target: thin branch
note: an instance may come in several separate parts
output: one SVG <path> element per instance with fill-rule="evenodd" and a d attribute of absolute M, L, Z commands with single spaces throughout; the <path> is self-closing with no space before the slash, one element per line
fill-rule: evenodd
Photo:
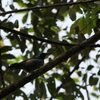
<path fill-rule="evenodd" d="M 86 46 L 93 47 L 100 47 L 100 44 L 91 44 L 89 45 Z"/>
<path fill-rule="evenodd" d="M 64 41 L 60 42 L 62 41 L 53 41 L 42 38 L 30 35 L 26 34 L 23 33 L 12 29 L 6 27 L 0 26 L 0 30 L 1 29 L 12 32 L 13 33 L 17 35 L 23 36 L 23 37 L 36 40 L 43 42 L 45 42 L 51 44 L 59 45 L 71 47 L 76 45 L 72 44 L 71 44 L 67 42 L 62 42 Z"/>
<path fill-rule="evenodd" d="M 72 71 L 68 73 L 70 74 L 67 75 L 71 76 L 75 71 L 76 70 L 80 69 L 79 68 L 80 63 L 85 59 L 85 56 L 80 60 L 78 62 Z"/>
<path fill-rule="evenodd" d="M 69 58 L 77 53 L 78 53 L 84 49 L 86 48 L 86 44 L 92 44 L 96 42 L 100 39 L 100 32 L 97 33 L 90 38 L 80 44 L 80 46 L 75 46 L 70 49 L 66 52 L 58 56 L 58 57 L 51 61 L 46 64 L 33 72 L 27 76 L 20 80 L 16 82 L 5 88 L 1 91 L 0 92 L 0 99 L 8 95 L 16 90 L 21 87 L 24 86 L 24 85 L 32 80 L 33 80 L 42 75 L 56 66 L 62 62 L 68 60 L 68 58 Z"/>
<path fill-rule="evenodd" d="M 1 88 L 5 88 L 5 83 L 4 78 L 4 74 L 1 68 L 0 70 L 0 74 L 1 82 L 3 87 Z"/>
<path fill-rule="evenodd" d="M 2 69 L 2 63 L 1 52 L 0 53 L 0 77 L 3 88 L 5 87 L 4 76 Z"/>
<path fill-rule="evenodd" d="M 80 60 L 78 62 L 72 71 L 68 73 L 69 78 L 73 73 L 74 71 L 75 73 L 75 69 L 76 71 L 79 67 L 80 63 L 84 60 L 85 56 Z M 59 87 L 57 87 L 56 93 L 57 92 L 67 83 L 66 82 L 62 83 Z M 52 100 L 54 98 L 52 97 L 49 99 Z"/>
<path fill-rule="evenodd" d="M 22 33 L 22 32 L 11 29 L 3 26 L 0 26 L 0 30 L 1 29 L 12 32 L 13 33 L 17 35 L 23 36 L 23 37 L 36 40 L 43 42 L 45 42 L 49 44 L 53 44 L 57 45 L 66 46 L 70 47 L 77 46 L 77 44 L 71 44 L 66 41 L 65 42 L 61 41 L 53 41 L 42 38 L 30 35 Z M 100 44 L 86 44 L 88 48 L 89 47 L 100 47 Z"/>
<path fill-rule="evenodd" d="M 2 13 L 0 13 L 0 16 L 3 15 L 14 13 L 16 13 L 26 11 L 34 10 L 38 9 L 42 9 L 53 8 L 57 8 L 65 6 L 69 6 L 82 4 L 86 4 L 98 1 L 100 0 L 90 0 L 88 1 L 83 1 L 77 2 L 63 3 L 51 5 L 41 6 L 37 6 L 23 9 L 10 11 Z"/>
<path fill-rule="evenodd" d="M 89 91 L 88 92 L 87 85 L 86 87 L 87 99 L 90 100 Z"/>

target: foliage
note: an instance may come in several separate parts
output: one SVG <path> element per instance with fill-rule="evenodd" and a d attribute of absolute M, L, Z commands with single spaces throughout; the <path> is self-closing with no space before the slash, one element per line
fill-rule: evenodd
<path fill-rule="evenodd" d="M 7 86 L 12 84 L 27 75 L 27 73 L 21 70 L 8 70 L 8 66 L 13 63 L 19 62 L 30 58 L 37 55 L 41 52 L 51 52 L 50 56 L 47 57 L 46 62 L 54 59 L 64 52 L 68 51 L 76 45 L 79 45 L 94 33 L 95 35 L 100 27 L 100 5 L 94 2 L 86 3 L 82 3 L 81 4 L 82 0 L 76 0 L 76 2 L 80 1 L 80 4 L 74 4 L 72 0 L 70 0 L 73 5 L 60 6 L 61 4 L 70 3 L 65 0 L 14 0 L 10 2 L 5 5 L 3 0 L 0 3 L 0 12 L 5 13 L 3 14 L 0 15 L 1 20 L 0 21 L 0 49 L 0 89 L 3 90 Z M 79 52 L 70 57 L 66 62 L 62 62 L 56 66 L 48 72 L 31 81 L 32 87 L 33 89 L 32 93 L 27 94 L 22 88 L 15 91 L 4 98 L 5 99 L 13 100 L 20 95 L 23 99 L 28 100 L 29 97 L 31 100 L 44 99 L 48 99 L 52 100 L 54 98 L 58 100 L 69 100 L 74 100 L 80 98 L 83 100 L 86 100 L 86 94 L 89 100 L 93 97 L 99 100 L 100 98 L 100 94 L 98 94 L 98 90 L 100 93 L 100 81 L 99 77 L 100 75 L 100 71 L 98 63 L 98 60 L 100 56 L 99 52 L 100 52 L 99 48 L 97 49 L 95 45 L 88 44 L 86 49 Z M 61 27 L 56 23 L 59 21 L 66 21 L 66 25 Z M 19 7 L 19 9 L 29 8 L 31 8 L 34 7 L 34 9 L 26 10 L 17 12 Z M 69 20 L 64 19 L 69 18 L 72 23 L 70 28 L 68 24 Z M 7 15 L 6 13 L 8 9 L 14 12 L 9 12 Z M 92 59 L 91 53 L 95 52 L 94 56 Z M 63 30 L 66 34 L 64 35 L 62 34 Z M 54 5 L 55 6 L 49 7 L 50 5 Z M 41 8 L 46 5 L 47 7 Z M 33 38 L 30 36 L 36 36 Z M 80 58 L 83 58 L 80 62 Z M 58 7 L 55 5 L 58 4 Z M 17 34 L 17 32 L 21 32 Z M 79 63 L 83 62 L 82 64 Z M 49 41 L 44 40 L 50 40 Z M 63 44 L 66 43 L 66 45 Z M 84 93 L 85 90 L 85 95 Z"/>

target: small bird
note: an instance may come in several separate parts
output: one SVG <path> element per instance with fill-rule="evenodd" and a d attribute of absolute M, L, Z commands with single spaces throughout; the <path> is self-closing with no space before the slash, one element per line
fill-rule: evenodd
<path fill-rule="evenodd" d="M 26 60 L 27 61 L 23 61 L 19 63 L 15 63 L 10 65 L 9 68 L 10 69 L 23 69 L 25 71 L 30 73 L 31 72 L 39 68 L 44 64 L 44 60 L 47 54 L 48 53 L 41 53 L 41 54 L 36 57 L 37 58 Z"/>

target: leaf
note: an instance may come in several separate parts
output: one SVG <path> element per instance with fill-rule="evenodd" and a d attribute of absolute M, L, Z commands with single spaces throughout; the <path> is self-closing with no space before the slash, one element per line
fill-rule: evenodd
<path fill-rule="evenodd" d="M 11 4 L 10 7 L 13 11 L 15 8 L 13 4 Z"/>
<path fill-rule="evenodd" d="M 98 72 L 98 75 L 100 75 L 100 69 Z"/>
<path fill-rule="evenodd" d="M 80 71 L 77 72 L 77 73 L 80 78 L 82 76 L 82 72 Z"/>
<path fill-rule="evenodd" d="M 28 18 L 28 14 L 29 13 L 25 14 L 22 20 L 23 23 L 27 23 L 26 22 Z"/>
<path fill-rule="evenodd" d="M 100 96 L 96 93 L 91 93 L 91 95 L 97 98 L 99 98 Z"/>
<path fill-rule="evenodd" d="M 1 58 L 4 59 L 14 59 L 16 57 L 14 55 L 10 54 L 5 54 L 1 55 Z"/>
<path fill-rule="evenodd" d="M 89 84 L 92 85 L 96 85 L 99 79 L 96 77 L 95 78 L 93 74 L 89 79 Z"/>
<path fill-rule="evenodd" d="M 14 23 L 16 28 L 18 28 L 19 27 L 19 23 L 17 19 L 15 22 L 16 23 Z"/>
<path fill-rule="evenodd" d="M 0 49 L 1 54 L 2 53 L 12 50 L 12 46 L 5 46 L 1 48 Z"/>
<path fill-rule="evenodd" d="M 27 47 L 26 46 L 26 39 L 24 37 L 20 37 L 19 44 L 21 51 L 24 52 Z"/>
<path fill-rule="evenodd" d="M 72 9 L 70 12 L 69 10 L 69 15 L 72 21 L 75 21 L 76 19 L 76 14 Z"/>
<path fill-rule="evenodd" d="M 89 71 L 93 68 L 95 67 L 93 65 L 89 65 L 87 68 L 88 72 Z"/>
<path fill-rule="evenodd" d="M 41 98 L 46 98 L 47 97 L 45 85 L 42 81 L 40 84 L 40 88 Z"/>
<path fill-rule="evenodd" d="M 53 77 L 50 78 L 46 81 L 48 81 L 47 86 L 49 91 L 52 96 L 54 96 L 56 93 L 56 88 L 55 81 Z"/>
<path fill-rule="evenodd" d="M 84 74 L 83 79 L 84 82 L 88 81 L 87 80 L 87 74 Z"/>
<path fill-rule="evenodd" d="M 14 0 L 15 3 L 16 1 L 19 5 L 19 6 L 23 7 L 27 7 L 25 3 L 21 0 Z"/>

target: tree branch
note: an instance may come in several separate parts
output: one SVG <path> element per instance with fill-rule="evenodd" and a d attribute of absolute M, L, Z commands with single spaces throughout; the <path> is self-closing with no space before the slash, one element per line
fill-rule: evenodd
<path fill-rule="evenodd" d="M 45 42 L 51 44 L 59 45 L 71 47 L 76 45 L 72 44 L 71 44 L 67 42 L 65 42 L 61 41 L 63 42 L 59 41 L 55 42 L 57 41 L 53 41 L 45 39 L 38 37 L 26 34 L 23 33 L 9 28 L 2 26 L 0 26 L 0 30 L 1 29 L 12 32 L 13 33 L 17 35 L 23 36 L 23 37 L 36 40 L 43 42 Z"/>
<path fill-rule="evenodd" d="M 33 72 L 27 76 L 20 80 L 16 82 L 5 88 L 1 91 L 0 92 L 0 99 L 8 95 L 16 90 L 21 87 L 24 86 L 24 85 L 32 80 L 33 80 L 38 77 L 42 75 L 56 66 L 60 63 L 67 60 L 69 58 L 82 50 L 86 48 L 86 44 L 92 44 L 96 42 L 100 39 L 100 32 L 97 33 L 90 38 L 80 44 L 80 45 L 72 47 L 70 50 L 58 56 L 58 57 L 51 61 L 46 64 Z"/>
<path fill-rule="evenodd" d="M 72 71 L 68 73 L 69 78 L 73 73 L 73 72 L 79 68 L 80 63 L 84 60 L 85 56 L 80 60 L 78 62 Z M 57 93 L 66 83 L 67 82 L 63 82 L 58 88 L 57 86 L 56 93 Z M 49 99 L 52 100 L 54 98 L 52 97 Z"/>
<path fill-rule="evenodd" d="M 66 41 L 65 42 L 63 41 L 53 41 L 42 38 L 30 35 L 22 33 L 22 32 L 11 29 L 3 26 L 0 26 L 0 30 L 1 29 L 12 32 L 13 33 L 17 35 L 19 35 L 26 38 L 37 40 L 43 42 L 45 42 L 49 44 L 53 44 L 58 45 L 72 47 L 78 45 L 76 44 L 71 44 Z M 100 47 L 100 44 L 85 44 L 89 47 Z"/>
<path fill-rule="evenodd" d="M 2 13 L 0 13 L 0 16 L 3 15 L 14 13 L 16 13 L 20 12 L 33 10 L 37 9 L 41 9 L 54 8 L 58 8 L 64 6 L 69 6 L 82 4 L 86 4 L 98 1 L 100 0 L 91 0 L 87 1 L 76 2 L 64 3 L 51 5 L 41 6 L 37 6 L 23 9 L 10 11 Z"/>
<path fill-rule="evenodd" d="M 85 58 L 85 56 L 80 60 L 78 62 L 72 71 L 68 73 L 70 74 L 67 74 L 70 76 L 74 73 L 72 72 L 76 72 L 74 71 L 79 69 L 80 62 L 81 63 Z"/>

